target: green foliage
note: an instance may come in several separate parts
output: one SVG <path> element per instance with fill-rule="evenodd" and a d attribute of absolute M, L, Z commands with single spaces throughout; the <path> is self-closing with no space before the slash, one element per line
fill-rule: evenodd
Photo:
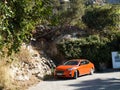
<path fill-rule="evenodd" d="M 3 47 L 6 47 L 8 50 L 10 55 L 12 51 L 13 51 L 17 52 L 19 49 L 19 47 L 23 41 L 28 42 L 31 37 L 31 33 L 33 29 L 34 31 L 35 26 L 39 23 L 39 24 L 44 23 L 49 23 L 49 17 L 52 13 L 52 5 L 51 0 L 10 0 L 6 1 L 2 0 L 0 2 L 0 49 L 2 50 Z"/>
<path fill-rule="evenodd" d="M 61 53 L 62 51 L 63 56 L 64 54 L 66 58 L 79 58 L 79 57 L 81 54 L 81 50 L 79 46 L 81 43 L 78 42 L 80 41 L 76 41 L 74 44 L 74 41 L 66 41 L 68 42 L 63 42 L 59 44 L 58 43 L 58 47 L 60 51 Z"/>
<path fill-rule="evenodd" d="M 95 30 L 97 30 L 112 29 L 117 30 L 119 29 L 120 21 L 120 16 L 119 11 L 120 13 L 120 7 L 119 5 L 115 5 L 111 6 L 106 5 L 104 6 L 100 7 L 102 6 L 94 6 L 86 10 L 86 13 L 83 17 L 83 22 L 87 25 L 85 26 L 89 26 L 87 27 Z"/>
<path fill-rule="evenodd" d="M 120 5 L 113 5 L 110 10 L 111 12 L 109 14 L 110 17 L 109 17 L 111 20 L 112 21 L 111 26 L 113 26 L 113 30 L 116 29 L 116 30 L 120 30 Z"/>
<path fill-rule="evenodd" d="M 82 15 L 84 15 L 85 6 L 84 5 L 84 1 L 82 0 L 70 0 L 70 2 L 66 2 L 59 4 L 61 3 L 57 4 L 59 3 L 56 4 L 55 13 L 53 17 L 55 21 L 56 20 L 57 21 L 57 25 L 60 25 L 64 27 L 64 26 L 69 25 L 75 25 L 82 26 L 82 24 L 83 24 L 81 19 Z"/>
<path fill-rule="evenodd" d="M 64 57 L 68 59 L 81 58 L 85 58 L 91 60 L 94 64 L 95 62 L 96 69 L 99 69 L 99 65 L 100 63 L 104 63 L 107 64 L 108 68 L 111 63 L 111 52 L 114 51 L 118 51 L 120 48 L 120 31 L 118 35 L 118 33 L 114 34 L 116 38 L 112 39 L 112 40 L 107 37 L 103 37 L 98 35 L 91 35 L 88 37 L 78 39 L 74 40 L 69 40 L 62 42 L 59 44 L 58 45 L 58 50 L 64 55 L 62 56 L 66 56 Z"/>
<path fill-rule="evenodd" d="M 71 22 L 72 25 L 76 25 L 82 28 L 84 27 L 82 20 L 82 16 L 83 16 L 86 8 L 85 7 L 85 0 L 73 0 L 73 2 L 71 2 L 71 10 L 73 10 L 72 14 L 73 13 L 74 13 L 73 17 L 74 16 Z"/>
<path fill-rule="evenodd" d="M 64 41 L 59 44 L 58 43 L 58 48 L 61 53 L 68 59 L 77 58 L 86 58 L 91 59 L 95 64 L 99 66 L 99 63 L 104 62 L 104 63 L 111 62 L 111 51 L 114 50 L 119 50 L 115 48 L 120 48 L 119 45 L 119 38 L 117 37 L 117 33 L 113 33 L 112 30 L 114 31 L 114 30 L 116 31 L 118 27 L 115 27 L 119 25 L 119 6 L 112 6 L 108 5 L 100 6 L 93 5 L 92 7 L 88 6 L 85 14 L 84 16 L 84 11 L 86 7 L 84 6 L 83 1 L 79 0 L 71 0 L 70 6 L 67 10 L 61 5 L 57 3 L 55 8 L 59 11 L 54 10 L 56 11 L 52 17 L 53 21 L 58 23 L 54 25 L 62 26 L 63 27 L 67 25 L 77 25 L 81 26 L 82 24 L 81 18 L 83 15 L 83 18 L 82 18 L 84 22 L 88 27 L 89 30 L 92 30 L 91 29 L 103 31 L 104 32 L 99 32 L 99 35 L 92 35 L 86 38 L 82 38 L 77 40 Z M 68 3 L 64 4 L 67 5 Z M 115 38 L 116 36 L 116 40 Z"/>

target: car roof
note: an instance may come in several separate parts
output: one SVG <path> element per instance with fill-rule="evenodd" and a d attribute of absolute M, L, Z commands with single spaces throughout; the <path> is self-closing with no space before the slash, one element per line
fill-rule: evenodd
<path fill-rule="evenodd" d="M 78 62 L 85 61 L 89 61 L 86 59 L 72 59 L 68 61 L 80 61 Z"/>

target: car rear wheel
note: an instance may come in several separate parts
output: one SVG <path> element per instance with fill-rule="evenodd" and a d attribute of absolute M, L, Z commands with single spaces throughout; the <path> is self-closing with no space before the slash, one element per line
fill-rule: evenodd
<path fill-rule="evenodd" d="M 90 70 L 90 75 L 93 75 L 94 73 L 94 69 L 92 67 Z"/>
<path fill-rule="evenodd" d="M 78 78 L 78 72 L 77 69 L 74 73 L 74 74 L 73 78 L 76 79 Z"/>

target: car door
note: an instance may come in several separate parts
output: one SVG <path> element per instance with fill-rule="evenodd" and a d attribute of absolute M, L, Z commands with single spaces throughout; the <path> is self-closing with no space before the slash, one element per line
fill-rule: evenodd
<path fill-rule="evenodd" d="M 85 61 L 81 61 L 78 69 L 80 74 L 80 75 L 84 75 L 86 70 L 86 68 Z"/>
<path fill-rule="evenodd" d="M 89 72 L 89 67 L 88 66 L 89 62 L 87 61 L 81 61 L 80 66 L 79 64 L 79 69 L 80 75 L 88 74 Z"/>
<path fill-rule="evenodd" d="M 85 74 L 88 74 L 89 73 L 91 68 L 90 67 L 90 62 L 86 60 L 85 63 Z"/>

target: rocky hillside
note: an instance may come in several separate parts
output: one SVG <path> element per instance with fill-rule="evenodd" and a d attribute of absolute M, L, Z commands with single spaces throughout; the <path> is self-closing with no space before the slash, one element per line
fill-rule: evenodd
<path fill-rule="evenodd" d="M 40 55 L 40 53 L 32 48 L 32 46 L 28 46 L 26 47 L 28 48 L 24 48 L 27 46 L 24 46 L 23 45 L 23 49 L 26 49 L 29 51 L 30 60 L 26 61 L 24 60 L 23 62 L 23 60 L 18 64 L 13 64 L 11 67 L 12 77 L 16 80 L 24 80 L 22 81 L 29 80 L 32 74 L 33 75 L 34 75 L 39 78 L 43 79 L 44 75 L 50 75 L 51 73 L 51 69 L 53 66 L 52 60 L 48 59 L 49 58 L 42 56 L 44 55 Z"/>
<path fill-rule="evenodd" d="M 21 50 L 23 51 L 17 56 L 19 59 L 20 60 L 16 62 L 16 61 L 11 64 L 10 69 L 10 76 L 11 76 L 13 81 L 15 82 L 13 83 L 18 85 L 17 89 L 21 88 L 21 86 L 26 88 L 28 86 L 34 84 L 39 81 L 44 79 L 45 78 L 47 77 L 45 76 L 51 76 L 53 72 L 53 67 L 54 69 L 55 65 L 52 61 L 52 60 L 47 57 L 42 51 L 38 51 L 36 50 L 30 45 L 23 44 Z M 20 87 L 19 85 L 20 83 Z"/>

